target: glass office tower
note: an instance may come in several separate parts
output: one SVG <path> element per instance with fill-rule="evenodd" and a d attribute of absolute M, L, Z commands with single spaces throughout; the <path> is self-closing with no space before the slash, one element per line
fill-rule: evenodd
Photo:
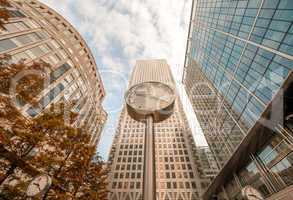
<path fill-rule="evenodd" d="M 259 191 L 264 197 L 272 199 L 281 198 L 293 198 L 288 196 L 292 190 L 293 171 L 292 102 L 293 35 L 293 0 L 198 0 L 193 3 L 187 47 L 183 82 L 216 162 L 219 172 L 205 193 L 203 199 L 208 199 L 213 197 L 221 199 L 242 199 L 241 193 L 246 186 L 250 186 Z"/>

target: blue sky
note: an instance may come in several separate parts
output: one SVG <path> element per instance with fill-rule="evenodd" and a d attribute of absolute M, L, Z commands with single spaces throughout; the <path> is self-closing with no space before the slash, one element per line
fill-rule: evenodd
<path fill-rule="evenodd" d="M 191 5 L 191 0 L 63 0 L 59 1 L 53 0 L 40 0 L 55 10 L 70 22 L 80 33 L 84 38 L 91 49 L 94 56 L 106 90 L 106 97 L 103 104 L 109 115 L 101 140 L 98 146 L 98 150 L 101 156 L 106 159 L 111 146 L 120 112 L 123 105 L 123 98 L 131 71 L 137 59 L 163 58 L 167 60 L 171 68 L 178 86 L 178 91 L 180 95 L 197 144 L 200 145 L 206 145 L 205 141 L 196 119 L 181 83 L 182 74 Z"/>

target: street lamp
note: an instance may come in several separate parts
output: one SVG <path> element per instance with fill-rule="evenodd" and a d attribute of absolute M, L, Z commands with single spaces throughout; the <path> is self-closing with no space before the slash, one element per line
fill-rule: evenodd
<path fill-rule="evenodd" d="M 159 82 L 144 82 L 133 86 L 126 92 L 125 99 L 128 113 L 135 121 L 145 122 L 146 126 L 145 131 L 144 160 L 143 185 L 143 200 L 155 200 L 156 198 L 155 161 L 154 129 L 153 124 L 154 123 L 160 122 L 165 120 L 172 115 L 174 107 L 175 99 L 175 93 L 173 89 L 169 86 L 163 83 Z"/>

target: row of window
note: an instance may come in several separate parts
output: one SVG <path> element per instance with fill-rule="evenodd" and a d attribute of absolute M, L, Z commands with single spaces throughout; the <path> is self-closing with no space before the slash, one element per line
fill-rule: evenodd
<path fill-rule="evenodd" d="M 198 188 L 196 187 L 196 183 L 192 181 L 193 182 L 179 182 L 175 181 L 177 182 L 159 182 L 156 184 L 161 186 L 159 187 L 162 189 L 183 189 L 185 188 L 190 189 L 190 188 L 194 189 Z M 112 188 L 115 189 L 129 189 L 127 188 L 134 189 L 141 189 L 141 182 L 113 182 L 112 184 Z"/>
<path fill-rule="evenodd" d="M 23 46 L 28 44 L 37 42 L 44 39 L 48 37 L 48 35 L 43 32 L 39 31 L 37 32 L 31 33 L 23 35 L 17 36 L 13 38 L 6 39 L 0 40 L 0 53 L 6 51 L 14 49 L 14 48 Z"/>
<path fill-rule="evenodd" d="M 143 147 L 143 146 L 141 143 L 140 145 L 136 144 L 131 144 L 127 145 L 120 145 L 120 149 L 129 149 L 127 148 L 132 149 L 142 149 Z"/>
<path fill-rule="evenodd" d="M 119 155 L 125 155 L 123 156 L 131 155 L 129 156 L 133 155 L 135 156 L 138 155 L 142 155 L 142 151 L 141 150 L 137 151 L 136 150 L 134 151 L 122 151 L 124 152 L 120 151 L 119 150 Z"/>
<path fill-rule="evenodd" d="M 30 107 L 27 111 L 28 114 L 32 117 L 34 117 L 45 108 L 65 89 L 67 85 L 71 84 L 72 80 L 73 80 L 71 75 L 69 75 L 67 79 L 66 77 L 62 82 L 59 83 L 53 88 L 48 92 L 40 99 L 37 107 Z M 66 63 L 62 65 L 54 71 L 50 73 L 49 78 L 49 82 L 52 84 L 54 82 L 70 69 L 72 67 L 68 64 Z"/>
<path fill-rule="evenodd" d="M 178 143 L 181 141 L 184 142 L 184 139 L 182 138 L 177 138 L 177 142 L 175 139 L 169 139 L 171 140 L 165 139 L 156 139 L 155 144 L 156 142 L 156 148 L 161 149 L 185 149 L 186 147 L 186 146 L 183 142 L 182 144 Z M 161 141 L 164 140 L 164 142 L 168 142 L 167 143 L 163 144 L 162 145 Z M 169 142 L 172 142 L 173 144 L 168 143 Z"/>
<path fill-rule="evenodd" d="M 66 41 L 72 45 L 79 56 L 79 58 L 85 59 L 85 61 L 89 64 L 84 67 L 87 67 L 95 72 L 97 71 L 94 67 L 94 63 L 93 63 L 90 55 L 88 52 L 86 47 L 84 47 L 83 41 L 80 40 L 80 36 L 76 34 L 74 30 L 65 23 L 57 16 L 56 16 L 49 10 L 40 5 L 36 4 L 34 7 L 38 10 L 36 10 L 31 11 L 37 16 L 42 15 L 47 19 L 45 20 L 40 20 L 43 22 L 44 26 L 51 26 L 55 28 L 59 33 L 63 33 L 65 38 L 66 38 Z M 73 49 L 69 46 L 68 51 L 72 54 L 74 54 Z M 78 58 L 74 56 L 74 59 L 78 62 L 80 62 Z M 61 41 L 64 45 L 66 43 L 62 38 Z M 96 76 L 96 73 L 94 73 L 94 76 Z M 47 23 L 50 22 L 50 25 Z"/>
<path fill-rule="evenodd" d="M 158 150 L 156 150 L 156 154 L 159 155 L 165 156 L 166 155 L 173 155 L 175 156 L 180 155 L 184 155 L 182 156 L 187 155 L 188 155 L 188 151 L 186 150 L 182 150 L 180 149 L 178 150 L 171 148 L 163 150 L 162 149 Z"/>

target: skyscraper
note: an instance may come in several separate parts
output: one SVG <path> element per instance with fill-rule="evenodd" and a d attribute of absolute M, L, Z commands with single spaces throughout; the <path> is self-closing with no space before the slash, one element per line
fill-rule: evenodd
<path fill-rule="evenodd" d="M 291 193 L 292 189 L 293 171 L 292 105 L 293 31 L 293 1 L 285 0 L 214 1 L 199 0 L 193 3 L 186 54 L 185 69 L 183 80 L 185 87 L 219 170 L 203 197 L 209 199 L 216 195 L 219 199 L 238 199 L 245 198 L 249 195 L 259 195 L 264 198 L 275 199 L 292 199 Z M 249 194 L 247 187 L 253 193 Z"/>
<path fill-rule="evenodd" d="M 26 0 L 24 1 L 9 1 L 12 6 L 8 8 L 10 11 L 10 17 L 3 30 L 0 30 L 0 55 L 6 54 L 11 55 L 12 62 L 18 62 L 22 60 L 25 64 L 29 64 L 35 61 L 43 61 L 50 64 L 53 69 L 50 73 L 50 83 L 38 97 L 39 102 L 39 106 L 35 107 L 28 104 L 21 105 L 20 108 L 23 114 L 29 118 L 36 116 L 53 103 L 61 100 L 78 102 L 74 110 L 80 114 L 75 126 L 85 125 L 87 129 L 92 135 L 92 140 L 93 144 L 97 143 L 107 116 L 101 104 L 105 95 L 105 92 L 101 78 L 97 70 L 97 67 L 93 55 L 83 39 L 73 26 L 53 10 L 38 1 L 32 0 Z"/>
<path fill-rule="evenodd" d="M 157 199 L 183 199 L 194 200 L 198 199 L 202 192 L 201 186 L 206 180 L 200 179 L 196 161 L 195 146 L 192 137 L 179 97 L 177 96 L 173 115 L 166 120 L 160 123 L 155 123 L 155 147 L 156 175 L 156 187 Z M 123 108 L 120 117 L 115 138 L 112 147 L 109 160 L 111 164 L 111 169 L 109 189 L 111 193 L 109 197 L 110 200 L 118 200 L 122 199 L 133 200 L 137 200 L 142 199 L 144 147 L 144 140 L 145 124 L 134 120 L 129 116 L 125 108 Z M 129 87 L 142 82 L 151 81 L 158 81 L 176 87 L 169 67 L 165 60 L 138 60 L 133 70 L 129 83 Z"/>

